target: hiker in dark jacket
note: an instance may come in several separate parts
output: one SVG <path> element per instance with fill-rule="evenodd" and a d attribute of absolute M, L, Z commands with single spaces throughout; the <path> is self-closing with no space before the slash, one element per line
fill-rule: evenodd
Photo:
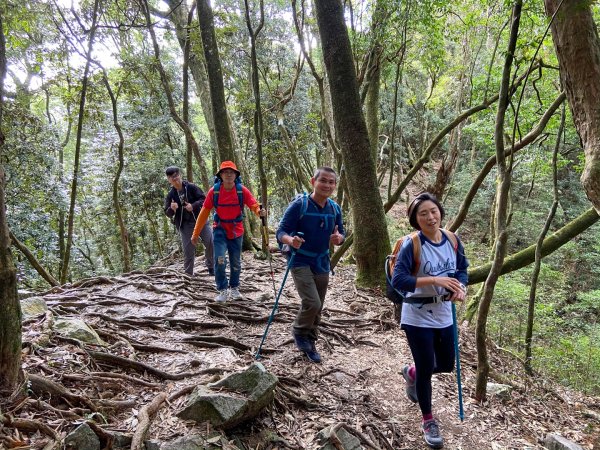
<path fill-rule="evenodd" d="M 173 222 L 180 234 L 184 256 L 184 272 L 192 276 L 194 271 L 195 249 L 195 245 L 190 241 L 195 223 L 205 198 L 204 192 L 197 186 L 192 183 L 182 180 L 179 167 L 173 166 L 167 168 L 165 172 L 169 183 L 172 187 L 165 198 L 164 205 L 164 209 L 165 213 Z M 212 231 L 208 223 L 201 231 L 200 236 L 205 247 L 205 263 L 210 275 L 214 275 L 213 236 Z"/>
<path fill-rule="evenodd" d="M 432 374 L 450 372 L 454 369 L 455 354 L 453 322 L 451 301 L 463 302 L 466 295 L 468 261 L 465 256 L 462 242 L 452 233 L 441 229 L 441 223 L 444 217 L 444 209 L 435 196 L 426 192 L 420 194 L 413 200 L 408 209 L 409 223 L 417 230 L 421 245 L 420 258 L 416 274 L 412 239 L 406 239 L 401 247 L 394 269 L 392 281 L 393 287 L 404 294 L 401 317 L 401 328 L 405 332 L 415 365 L 404 367 L 402 373 L 407 385 L 406 392 L 411 401 L 418 402 L 423 416 L 422 428 L 426 443 L 432 448 L 442 448 L 443 440 L 437 423 L 432 414 Z"/>
<path fill-rule="evenodd" d="M 345 239 L 341 210 L 338 204 L 330 199 L 336 188 L 337 176 L 334 170 L 328 167 L 323 167 L 316 170 L 311 182 L 314 189 L 311 194 L 297 196 L 288 206 L 280 223 L 277 233 L 277 238 L 280 243 L 290 246 L 295 253 L 290 269 L 296 288 L 301 299 L 301 307 L 293 325 L 293 334 L 297 347 L 312 361 L 318 363 L 322 361 L 315 345 L 318 335 L 318 327 L 329 281 L 330 262 L 329 245 L 341 245 Z M 304 238 L 296 234 L 300 232 L 304 233 Z"/>

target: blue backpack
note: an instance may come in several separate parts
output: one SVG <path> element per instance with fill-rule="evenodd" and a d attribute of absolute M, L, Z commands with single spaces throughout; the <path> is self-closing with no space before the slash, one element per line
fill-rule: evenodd
<path fill-rule="evenodd" d="M 298 194 L 294 199 L 295 200 L 300 197 L 302 198 L 302 204 L 299 219 L 300 220 L 305 216 L 318 216 L 323 218 L 324 224 L 323 226 L 327 229 L 331 228 L 333 231 L 337 215 L 341 215 L 341 208 L 337 203 L 330 198 L 327 199 L 327 202 L 334 214 L 323 212 L 324 213 L 314 212 L 307 212 L 308 208 L 308 194 L 304 191 L 302 194 Z M 287 254 L 290 250 L 288 245 L 277 242 L 282 253 Z M 298 250 L 299 253 L 309 256 L 319 256 L 315 253 Z M 326 253 L 330 251 L 328 249 Z"/>
<path fill-rule="evenodd" d="M 243 221 L 244 217 L 244 203 L 241 177 L 237 176 L 235 180 L 235 185 L 239 203 L 233 203 L 229 204 L 219 203 L 219 193 L 222 182 L 221 178 L 215 177 L 213 189 L 213 205 L 215 209 L 214 217 L 214 221 L 217 225 L 222 222 L 227 223 L 235 223 Z M 218 216 L 217 211 L 218 207 L 239 207 L 240 211 L 239 215 L 232 219 L 222 219 Z"/>

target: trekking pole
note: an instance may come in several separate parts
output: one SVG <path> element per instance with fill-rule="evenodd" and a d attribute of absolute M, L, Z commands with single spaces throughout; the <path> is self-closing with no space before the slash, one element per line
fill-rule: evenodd
<path fill-rule="evenodd" d="M 290 246 L 292 249 L 290 258 L 288 262 L 287 266 L 282 282 L 281 286 L 277 295 L 270 315 L 264 332 L 262 338 L 261 342 L 255 356 L 255 359 L 259 360 L 261 356 L 260 354 L 262 347 L 266 339 L 268 332 L 270 326 L 273 321 L 275 313 L 278 307 L 278 302 L 285 284 L 288 275 L 292 264 L 296 254 L 296 250 Z M 304 235 L 301 231 L 296 234 L 301 237 Z"/>
<path fill-rule="evenodd" d="M 266 255 L 269 262 L 274 294 L 276 297 L 277 293 L 274 275 L 274 271 L 272 263 L 272 256 L 269 250 L 268 225 L 267 227 L 266 216 L 261 216 L 262 227 L 261 228 L 263 241 L 263 245 L 264 245 L 267 253 Z M 260 208 L 262 211 L 264 208 L 262 204 L 261 203 Z"/>
<path fill-rule="evenodd" d="M 459 417 L 462 423 L 464 419 L 463 401 L 462 394 L 461 374 L 460 361 L 460 357 L 458 339 L 458 329 L 457 320 L 456 307 L 454 302 L 452 302 L 452 310 L 454 333 L 454 341 L 456 360 L 456 372 L 458 392 L 459 408 Z"/>

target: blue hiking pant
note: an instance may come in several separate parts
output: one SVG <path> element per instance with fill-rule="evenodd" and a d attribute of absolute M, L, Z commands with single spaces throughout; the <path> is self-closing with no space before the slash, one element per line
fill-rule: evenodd
<path fill-rule="evenodd" d="M 414 361 L 416 372 L 416 388 L 419 405 L 423 415 L 432 413 L 432 389 L 431 378 L 434 373 L 446 373 L 451 372 L 454 368 L 455 355 L 454 344 L 454 333 L 452 325 L 445 328 L 426 328 L 413 326 L 404 324 L 402 328 L 405 332 L 407 339 Z"/>
<path fill-rule="evenodd" d="M 218 227 L 213 229 L 213 238 L 215 278 L 217 290 L 221 291 L 229 287 L 234 288 L 239 287 L 240 282 L 241 266 L 242 236 L 234 239 L 228 239 L 223 228 Z M 225 257 L 226 252 L 229 257 L 230 275 L 230 279 L 227 278 L 226 269 L 227 264 Z"/>

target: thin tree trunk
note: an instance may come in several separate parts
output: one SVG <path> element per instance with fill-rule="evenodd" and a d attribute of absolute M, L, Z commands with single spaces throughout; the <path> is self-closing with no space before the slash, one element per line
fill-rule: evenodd
<path fill-rule="evenodd" d="M 182 115 L 183 121 L 190 126 L 189 115 L 189 66 L 191 42 L 190 39 L 190 28 L 195 7 L 195 4 L 189 11 L 187 19 L 187 25 L 185 29 L 185 39 L 183 51 L 182 80 L 182 94 L 183 98 Z M 193 182 L 194 178 L 193 173 L 193 149 L 189 142 L 186 141 L 186 177 L 189 182 Z"/>
<path fill-rule="evenodd" d="M 475 399 L 482 402 L 486 396 L 488 375 L 490 370 L 486 341 L 487 331 L 487 321 L 495 286 L 501 270 L 506 253 L 507 231 L 507 209 L 512 167 L 507 168 L 504 153 L 504 127 L 506 111 L 508 107 L 510 82 L 512 66 L 520 22 L 522 0 L 516 0 L 513 7 L 511 28 L 507 53 L 505 59 L 500 90 L 495 132 L 494 136 L 498 169 L 498 186 L 496 196 L 497 200 L 495 214 L 496 221 L 495 250 L 491 268 L 485 283 L 484 291 L 479 306 L 476 328 L 477 366 L 477 371 L 475 391 Z"/>
<path fill-rule="evenodd" d="M 366 286 L 381 285 L 383 275 L 381 268 L 386 256 L 390 251 L 389 239 L 383 207 L 378 189 L 375 163 L 370 150 L 368 133 L 361 109 L 357 82 L 347 30 L 344 20 L 342 4 L 339 0 L 318 0 L 315 2 L 318 24 L 326 69 L 330 84 L 334 120 L 348 179 L 348 188 L 354 213 L 354 255 L 357 267 L 357 283 Z"/>
<path fill-rule="evenodd" d="M 214 23 L 212 10 L 207 0 L 198 0 L 197 6 L 198 12 L 198 17 L 207 70 L 211 102 L 219 157 L 221 161 L 228 160 L 234 160 L 235 156 L 234 146 L 232 137 L 229 127 L 229 121 L 226 104 L 222 71 L 218 47 L 214 27 Z"/>
<path fill-rule="evenodd" d="M 260 199 L 263 206 L 268 209 L 267 187 L 267 178 L 264 166 L 263 148 L 262 144 L 263 134 L 263 120 L 260 96 L 259 75 L 256 47 L 256 41 L 258 36 L 264 25 L 264 9 L 263 0 L 259 0 L 260 8 L 260 16 L 258 26 L 254 30 L 251 21 L 248 0 L 244 0 L 245 10 L 245 18 L 250 38 L 251 76 L 252 84 L 252 88 L 255 104 L 254 119 L 253 128 L 256 141 L 257 161 L 260 185 Z M 263 239 L 262 246 L 262 251 L 268 258 L 270 256 L 268 245 Z"/>
<path fill-rule="evenodd" d="M 596 210 L 600 213 L 600 42 L 590 2 L 578 0 L 545 0 L 546 13 L 553 17 L 551 28 L 556 54 L 558 58 L 562 83 L 565 88 L 575 125 L 582 142 L 585 154 L 585 166 L 581 177 L 581 181 L 588 198 Z"/>
<path fill-rule="evenodd" d="M 95 36 L 97 29 L 97 19 L 100 0 L 95 0 L 92 16 L 92 23 L 89 34 L 88 48 L 86 55 L 86 62 L 83 75 L 79 107 L 77 130 L 76 136 L 73 175 L 71 190 L 70 205 L 67 224 L 67 231 L 65 251 L 60 278 L 61 285 L 66 283 L 68 277 L 70 260 L 71 248 L 73 244 L 73 236 L 75 207 L 77 192 L 82 137 L 86 98 L 91 61 L 91 57 Z"/>
<path fill-rule="evenodd" d="M 121 127 L 118 121 L 117 106 L 117 101 L 109 82 L 107 74 L 103 70 L 103 81 L 106 87 L 111 100 L 113 117 L 113 124 L 119 136 L 118 151 L 118 167 L 113 182 L 112 191 L 113 205 L 119 229 L 122 251 L 123 266 L 122 268 L 124 272 L 131 272 L 131 261 L 129 235 L 123 216 L 119 199 L 119 186 L 120 176 L 124 167 L 124 138 Z"/>
<path fill-rule="evenodd" d="M 542 248 L 543 242 L 553 220 L 559 204 L 559 199 L 557 173 L 557 157 L 560 146 L 560 139 L 564 128 L 565 120 L 565 108 L 563 104 L 560 124 L 557 135 L 557 139 L 554 150 L 552 160 L 553 188 L 553 195 L 554 199 L 544 226 L 538 238 L 535 250 L 535 262 L 531 278 L 531 282 L 528 309 L 526 333 L 525 336 L 525 370 L 531 375 L 533 375 L 532 360 L 533 360 L 532 351 L 532 344 L 537 285 L 541 266 L 542 252 Z"/>
<path fill-rule="evenodd" d="M 5 193 L 5 176 L 3 162 L 4 158 L 0 158 L 0 286 L 3 286 L 0 290 L 0 390 L 4 398 L 8 398 L 15 390 L 20 380 L 21 358 L 21 314 L 20 303 L 18 299 L 16 269 L 14 264 L 10 247 L 11 243 L 6 214 Z M 4 92 L 4 83 L 7 67 L 6 47 L 3 29 L 3 16 L 0 10 L 0 156 L 4 156 L 5 136 L 3 130 Z"/>

